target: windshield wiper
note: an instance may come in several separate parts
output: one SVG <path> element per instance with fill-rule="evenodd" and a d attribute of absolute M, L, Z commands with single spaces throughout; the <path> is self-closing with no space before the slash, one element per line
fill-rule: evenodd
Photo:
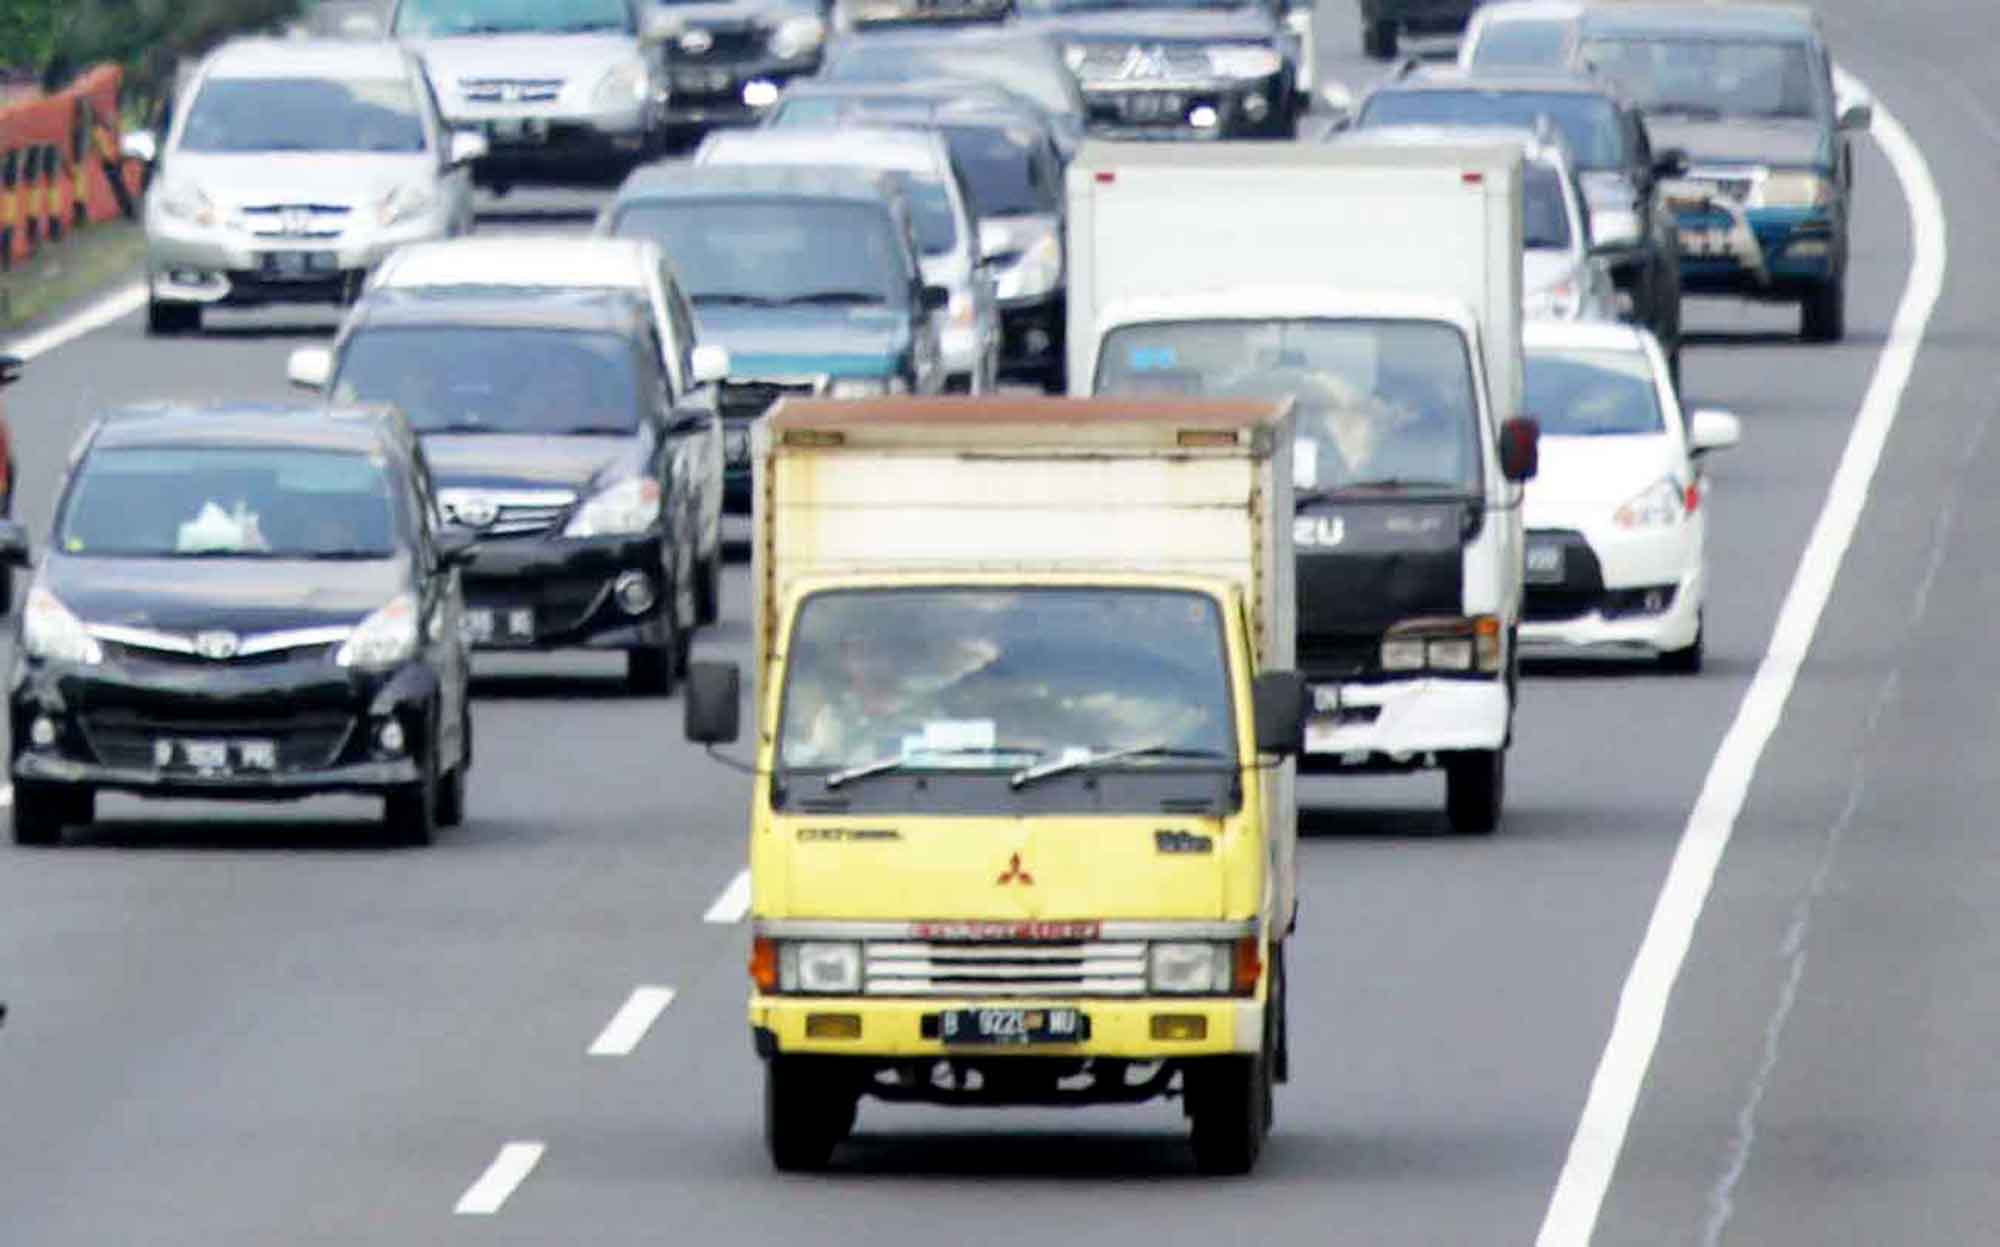
<path fill-rule="evenodd" d="M 853 290 L 829 290 L 791 296 L 779 301 L 786 305 L 834 305 L 857 304 L 880 305 L 888 301 L 881 293 Z"/>
<path fill-rule="evenodd" d="M 1688 103 L 1661 103 L 1654 106 L 1651 110 L 1654 114 L 1684 118 L 1692 120 L 1720 120 L 1724 116 L 1720 109 L 1710 106 Z"/>
<path fill-rule="evenodd" d="M 583 424 L 552 431 L 557 435 L 580 436 L 627 436 L 634 432 L 634 427 L 630 425 L 596 424 Z"/>
<path fill-rule="evenodd" d="M 1047 750 L 1034 746 L 997 744 L 992 746 L 921 750 L 888 755 L 828 773 L 823 781 L 826 788 L 833 789 L 852 781 L 920 765 L 933 758 L 987 755 L 1041 756 Z"/>
<path fill-rule="evenodd" d="M 701 292 L 689 294 L 690 301 L 698 305 L 706 303 L 759 307 L 774 306 L 774 301 L 768 297 L 744 292 L 723 292 Z"/>
<path fill-rule="evenodd" d="M 1214 760 L 1225 760 L 1227 756 L 1215 750 L 1182 748 L 1156 742 L 1118 748 L 1075 753 L 1025 768 L 1010 776 L 1010 786 L 1017 789 L 1042 779 L 1084 770 L 1097 769 L 1120 761 L 1144 757 Z"/>

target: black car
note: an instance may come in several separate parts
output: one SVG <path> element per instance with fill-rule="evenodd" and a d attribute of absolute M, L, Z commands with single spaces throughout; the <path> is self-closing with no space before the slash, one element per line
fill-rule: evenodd
<path fill-rule="evenodd" d="M 1021 0 L 1018 25 L 1055 41 L 1089 102 L 1090 131 L 1104 137 L 1142 139 L 1290 138 L 1306 103 L 1299 88 L 1300 37 L 1287 22 L 1283 0 Z"/>
<path fill-rule="evenodd" d="M 721 556 L 700 556 L 701 520 L 717 489 L 720 458 L 704 439 L 721 436 L 712 407 L 677 406 L 649 309 L 624 292 L 521 293 L 473 289 L 375 290 L 357 307 L 337 337 L 328 374 L 334 400 L 391 403 L 407 415 L 434 469 L 443 513 L 478 536 L 465 576 L 465 633 L 476 648 L 514 650 L 591 649 L 625 651 L 629 682 L 637 692 L 670 693 L 683 669 L 694 628 L 717 615 Z"/>
<path fill-rule="evenodd" d="M 820 68 L 827 31 L 827 5 L 818 0 L 651 0 L 655 11 L 678 24 L 675 34 L 664 42 L 667 92 L 664 121 L 676 138 L 694 137 L 716 126 L 755 124 L 792 79 L 813 76 Z"/>
<path fill-rule="evenodd" d="M 76 451 L 56 509 L 49 550 L 38 568 L 17 629 L 10 707 L 13 835 L 21 845 L 58 844 L 65 828 L 92 822 L 97 792 L 122 791 L 150 796 L 274 800 L 345 791 L 385 797 L 384 829 L 398 842 L 421 843 L 462 819 L 472 748 L 458 574 L 470 540 L 443 524 L 420 448 L 393 412 L 167 405 L 118 412 L 91 425 Z M 0 523 L 0 554 L 16 565 L 28 562 L 24 532 Z"/>
<path fill-rule="evenodd" d="M 1361 129 L 1398 126 L 1491 126 L 1517 129 L 1549 124 L 1560 133 L 1574 163 L 1577 183 L 1589 207 L 1592 250 L 1607 262 L 1617 285 L 1632 301 L 1631 319 L 1655 334 L 1678 381 L 1681 339 L 1681 259 L 1675 218 L 1663 200 L 1662 185 L 1686 171 L 1686 157 L 1679 149 L 1654 150 L 1642 112 L 1607 82 L 1590 76 L 1463 75 L 1447 71 L 1403 77 L 1373 89 L 1360 104 L 1352 125 Z"/>

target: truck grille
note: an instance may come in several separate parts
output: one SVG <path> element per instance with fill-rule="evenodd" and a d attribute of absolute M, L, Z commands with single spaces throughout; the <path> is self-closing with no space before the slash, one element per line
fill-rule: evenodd
<path fill-rule="evenodd" d="M 1146 947 L 1143 941 L 1048 943 L 969 943 L 870 941 L 865 948 L 865 993 L 877 996 L 1037 997 L 1052 996 L 1140 996 L 1146 991 Z"/>

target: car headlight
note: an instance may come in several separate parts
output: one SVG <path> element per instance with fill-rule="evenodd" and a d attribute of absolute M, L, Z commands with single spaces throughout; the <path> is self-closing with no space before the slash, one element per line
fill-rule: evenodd
<path fill-rule="evenodd" d="M 1207 49 L 1211 70 L 1218 77 L 1237 79 L 1260 79 L 1277 74 L 1282 64 L 1282 59 L 1276 52 L 1268 48 L 1246 45 L 1225 45 Z"/>
<path fill-rule="evenodd" d="M 824 21 L 818 17 L 807 15 L 789 18 L 778 24 L 770 39 L 770 48 L 773 54 L 781 58 L 789 59 L 803 56 L 819 49 L 825 40 L 826 29 Z"/>
<path fill-rule="evenodd" d="M 649 477 L 635 477 L 621 480 L 589 498 L 577 511 L 564 530 L 564 536 L 575 538 L 643 533 L 659 521 L 662 507 L 662 492 L 659 482 Z"/>
<path fill-rule="evenodd" d="M 203 226 L 214 226 L 220 217 L 215 202 L 199 187 L 184 183 L 162 187 L 159 193 L 159 207 L 163 215 L 173 219 L 186 221 Z"/>
<path fill-rule="evenodd" d="M 597 106 L 605 108 L 618 108 L 645 101 L 650 91 L 649 75 L 646 64 L 641 60 L 634 59 L 617 65 L 607 72 L 597 85 L 593 98 Z"/>
<path fill-rule="evenodd" d="M 1080 72 L 1088 58 L 1089 50 L 1086 45 L 1078 44 L 1067 44 L 1062 47 L 1062 57 L 1067 68 L 1073 73 Z"/>
<path fill-rule="evenodd" d="M 1614 521 L 1619 527 L 1629 529 L 1646 529 L 1668 527 L 1680 523 L 1686 513 L 1685 491 L 1678 480 L 1670 476 L 1658 481 L 1618 508 L 1614 514 Z"/>
<path fill-rule="evenodd" d="M 1148 948 L 1148 982 L 1150 991 L 1157 994 L 1227 994 L 1230 990 L 1232 967 L 1232 946 L 1225 943 L 1197 942 L 1154 942 Z"/>
<path fill-rule="evenodd" d="M 335 653 L 335 664 L 343 668 L 366 671 L 381 671 L 407 661 L 414 656 L 418 645 L 417 603 L 414 596 L 406 593 L 396 597 L 364 619 Z"/>
<path fill-rule="evenodd" d="M 1834 199 L 1834 189 L 1830 180 L 1814 172 L 1771 172 L 1752 188 L 1747 206 L 1774 208 L 1819 208 L 1828 206 Z"/>
<path fill-rule="evenodd" d="M 432 210 L 436 198 L 427 186 L 411 185 L 397 188 L 384 197 L 378 206 L 378 217 L 381 225 L 389 226 L 418 217 Z"/>
<path fill-rule="evenodd" d="M 829 385 L 828 396 L 835 399 L 852 399 L 878 397 L 886 395 L 908 393 L 908 383 L 901 376 L 877 377 L 851 376 L 834 378 Z"/>
<path fill-rule="evenodd" d="M 48 590 L 38 585 L 30 589 L 23 612 L 22 643 L 29 656 L 37 659 L 94 666 L 102 661 L 103 653 L 101 644 L 90 635 L 82 622 Z"/>
<path fill-rule="evenodd" d="M 995 295 L 1002 299 L 1030 298 L 1050 292 L 1062 281 L 1063 259 L 1060 237 L 1052 231 L 1040 236 L 998 274 L 995 283 Z"/>
<path fill-rule="evenodd" d="M 782 944 L 779 958 L 779 989 L 784 992 L 815 994 L 851 994 L 860 992 L 862 975 L 861 945 L 854 942 L 824 941 L 798 941 Z"/>
<path fill-rule="evenodd" d="M 1575 319 L 1581 311 L 1582 297 L 1580 285 L 1574 279 L 1567 278 L 1529 293 L 1524 297 L 1524 311 L 1531 317 L 1544 317 L 1558 319 Z"/>

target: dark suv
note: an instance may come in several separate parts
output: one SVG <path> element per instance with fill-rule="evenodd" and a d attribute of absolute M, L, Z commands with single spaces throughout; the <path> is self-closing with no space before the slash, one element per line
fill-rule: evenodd
<path fill-rule="evenodd" d="M 400 418 L 388 412 L 161 406 L 116 413 L 93 424 L 80 441 L 57 505 L 49 551 L 38 569 L 18 625 L 10 701 L 13 832 L 17 844 L 54 845 L 67 827 L 89 824 L 100 790 L 169 798 L 280 800 L 336 791 L 384 796 L 386 829 L 398 842 L 422 843 L 462 818 L 472 747 L 458 569 L 470 547 L 468 536 L 443 525 L 421 450 Z M 0 522 L 0 557 L 25 565 L 27 540 L 18 525 Z"/>
<path fill-rule="evenodd" d="M 1631 299 L 1631 319 L 1656 334 L 1677 381 L 1680 369 L 1682 268 L 1675 221 L 1661 196 L 1662 184 L 1685 170 L 1685 158 L 1679 150 L 1654 151 L 1642 113 L 1607 83 L 1588 77 L 1465 76 L 1453 70 L 1413 75 L 1379 87 L 1363 100 L 1352 125 L 1358 128 L 1417 125 L 1523 127 L 1551 125 L 1561 133 L 1576 167 L 1577 182 L 1589 206 L 1593 251 L 1607 260 L 1617 287 Z"/>
<path fill-rule="evenodd" d="M 433 466 L 445 515 L 478 535 L 466 573 L 466 636 L 476 648 L 519 650 L 590 649 L 624 651 L 634 691 L 666 694 L 677 684 L 697 624 L 715 618 L 720 566 L 704 564 L 698 543 L 722 461 L 705 439 L 721 436 L 712 407 L 677 406 L 650 310 L 626 292 L 542 292 L 472 288 L 413 291 L 377 288 L 354 310 L 336 340 L 329 387 L 336 402 L 389 402 L 406 413 Z"/>

